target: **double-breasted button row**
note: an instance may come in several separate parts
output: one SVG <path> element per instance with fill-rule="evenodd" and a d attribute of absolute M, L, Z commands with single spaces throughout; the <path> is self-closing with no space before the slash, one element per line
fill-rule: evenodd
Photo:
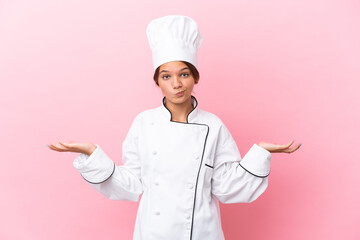
<path fill-rule="evenodd" d="M 157 155 L 157 151 L 155 149 L 152 153 L 154 156 Z M 153 183 L 157 186 L 159 186 L 159 182 L 157 181 L 156 181 Z"/>

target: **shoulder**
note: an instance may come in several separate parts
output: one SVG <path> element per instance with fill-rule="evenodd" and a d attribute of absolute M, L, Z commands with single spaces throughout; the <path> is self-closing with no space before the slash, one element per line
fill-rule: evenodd
<path fill-rule="evenodd" d="M 200 109 L 198 109 L 199 120 L 205 124 L 206 124 L 213 127 L 219 127 L 224 126 L 224 124 L 222 120 L 216 114 Z"/>
<path fill-rule="evenodd" d="M 135 116 L 135 120 L 141 120 L 147 118 L 152 115 L 153 115 L 155 111 L 155 107 L 154 109 L 148 109 L 143 111 L 139 113 Z"/>
<path fill-rule="evenodd" d="M 222 120 L 218 116 L 213 113 L 209 112 L 199 109 L 199 118 L 200 122 L 209 126 L 210 132 L 212 135 L 221 141 L 232 139 L 231 133 Z"/>
<path fill-rule="evenodd" d="M 154 109 L 149 109 L 142 111 L 136 115 L 135 116 L 131 124 L 129 131 L 129 135 L 138 135 L 145 130 L 148 125 L 149 125 L 156 114 L 156 108 L 152 108 Z"/>
<path fill-rule="evenodd" d="M 158 108 L 153 108 L 145 110 L 137 114 L 134 119 L 133 123 L 136 124 L 140 124 L 146 122 L 152 121 L 152 120 L 156 119 L 156 118 L 159 114 L 159 108 L 157 107 Z"/>

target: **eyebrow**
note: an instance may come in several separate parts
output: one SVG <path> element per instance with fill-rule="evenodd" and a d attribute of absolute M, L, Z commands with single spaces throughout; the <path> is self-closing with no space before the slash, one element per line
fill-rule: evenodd
<path fill-rule="evenodd" d="M 167 70 L 163 70 L 159 73 L 166 72 L 170 72 Z M 180 70 L 181 71 L 186 69 L 190 69 L 187 67 L 185 67 Z"/>

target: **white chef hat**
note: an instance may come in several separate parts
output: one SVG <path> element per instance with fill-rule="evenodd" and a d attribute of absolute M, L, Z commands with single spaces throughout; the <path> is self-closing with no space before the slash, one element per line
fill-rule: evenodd
<path fill-rule="evenodd" d="M 152 20 L 148 25 L 146 31 L 152 53 L 153 65 L 154 71 L 164 63 L 172 61 L 186 61 L 197 67 L 197 52 L 203 40 L 198 28 L 197 23 L 192 19 L 190 17 L 178 15 L 170 15 Z"/>

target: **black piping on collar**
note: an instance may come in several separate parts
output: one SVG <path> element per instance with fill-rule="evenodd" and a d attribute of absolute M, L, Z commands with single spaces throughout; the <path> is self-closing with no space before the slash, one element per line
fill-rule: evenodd
<path fill-rule="evenodd" d="M 194 112 L 194 111 L 197 107 L 198 103 L 197 99 L 193 96 L 191 94 L 192 102 L 194 103 L 194 107 L 189 113 L 187 116 L 186 120 L 187 122 L 185 123 L 189 123 L 189 117 L 192 112 Z M 170 121 L 173 122 L 177 122 L 179 121 L 173 121 L 172 118 L 172 114 L 170 110 L 166 107 L 165 103 L 166 97 L 163 97 L 162 104 L 165 109 L 168 110 L 169 114 L 170 112 Z M 178 122 L 180 123 L 182 123 L 182 122 Z"/>

